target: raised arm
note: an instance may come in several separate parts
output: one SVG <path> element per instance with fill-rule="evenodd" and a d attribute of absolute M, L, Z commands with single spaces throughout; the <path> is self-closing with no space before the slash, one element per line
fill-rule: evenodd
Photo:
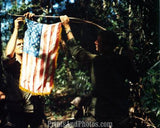
<path fill-rule="evenodd" d="M 5 53 L 7 57 L 11 58 L 15 57 L 14 56 L 16 46 L 16 42 L 17 42 L 19 27 L 20 29 L 21 25 L 25 23 L 25 21 L 24 17 L 18 17 L 14 22 L 14 30 L 8 43 L 6 49 Z M 25 17 L 32 20 L 35 14 L 27 12 L 27 13 L 24 14 Z"/>
<path fill-rule="evenodd" d="M 65 29 L 67 36 L 68 40 L 73 39 L 74 38 L 73 34 L 71 30 L 71 28 L 69 24 L 69 17 L 66 15 L 62 16 L 60 16 L 60 19 Z"/>
<path fill-rule="evenodd" d="M 96 56 L 95 54 L 91 54 L 91 53 L 87 51 L 79 45 L 77 44 L 75 38 L 74 40 L 74 36 L 71 30 L 71 28 L 69 24 L 69 17 L 66 15 L 62 16 L 60 16 L 60 19 L 65 29 L 65 31 L 67 35 L 67 40 L 68 38 L 67 44 L 69 47 L 70 52 L 73 57 L 78 61 L 81 63 L 86 63 L 87 61 L 87 63 L 92 61 Z"/>
<path fill-rule="evenodd" d="M 18 35 L 18 31 L 20 27 L 21 22 L 22 24 L 24 21 L 25 23 L 24 18 L 20 17 L 18 18 L 14 21 L 14 30 L 10 39 L 7 45 L 6 50 L 5 52 L 7 57 L 12 58 L 14 57 L 15 47 L 16 49 L 16 43 Z"/>

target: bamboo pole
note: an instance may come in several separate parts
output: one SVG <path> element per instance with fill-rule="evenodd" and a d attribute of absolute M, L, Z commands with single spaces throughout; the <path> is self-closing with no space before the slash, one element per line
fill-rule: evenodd
<path fill-rule="evenodd" d="M 69 17 L 70 21 L 71 20 L 75 20 L 75 24 L 76 23 L 86 23 L 91 24 L 105 31 L 107 30 L 103 27 L 93 22 L 86 20 L 81 19 L 79 18 L 73 17 Z M 34 15 L 34 17 L 39 17 L 52 18 L 60 18 L 60 16 L 50 16 L 38 15 Z M 24 15 L 10 14 L 9 12 L 8 15 L 18 17 L 26 17 Z M 71 21 L 73 22 L 74 22 L 74 21 Z M 79 22 L 77 22 L 77 21 L 78 21 Z"/>

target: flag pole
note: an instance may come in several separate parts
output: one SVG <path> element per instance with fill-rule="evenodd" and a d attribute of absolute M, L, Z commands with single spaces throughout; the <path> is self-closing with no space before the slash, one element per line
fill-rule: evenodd
<path fill-rule="evenodd" d="M 69 17 L 69 19 L 71 19 L 71 20 L 76 20 L 76 21 L 79 21 L 79 23 L 88 23 L 88 24 L 91 24 L 103 30 L 106 31 L 106 29 L 103 27 L 93 22 L 87 20 L 83 20 L 84 19 L 76 18 L 76 17 Z M 44 15 L 34 15 L 34 17 L 45 17 L 45 18 L 60 18 L 60 16 L 44 16 Z M 10 16 L 15 16 L 15 17 L 25 17 L 24 15 L 10 14 L 9 12 L 8 15 L 10 15 Z M 75 22 L 75 23 L 78 23 L 78 22 Z M 74 22 L 74 21 L 73 22 Z"/>

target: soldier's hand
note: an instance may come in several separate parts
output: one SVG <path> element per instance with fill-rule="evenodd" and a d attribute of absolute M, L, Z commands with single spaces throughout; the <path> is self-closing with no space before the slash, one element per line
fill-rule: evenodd
<path fill-rule="evenodd" d="M 14 25 L 15 29 L 19 29 L 21 25 L 25 23 L 24 17 L 18 17 L 14 22 L 15 27 Z"/>
<path fill-rule="evenodd" d="M 67 27 L 69 24 L 69 17 L 66 15 L 62 15 L 64 16 L 60 16 L 60 19 L 64 27 Z"/>
<path fill-rule="evenodd" d="M 28 12 L 24 14 L 25 17 L 31 20 L 33 20 L 33 17 L 36 15 L 33 13 Z"/>

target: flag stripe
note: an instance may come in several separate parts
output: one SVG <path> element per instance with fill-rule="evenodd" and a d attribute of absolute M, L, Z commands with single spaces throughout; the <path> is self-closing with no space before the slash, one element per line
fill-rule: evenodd
<path fill-rule="evenodd" d="M 38 92 L 42 91 L 40 89 L 42 88 L 43 80 L 42 82 L 43 76 L 42 78 L 43 74 L 43 73 L 45 69 L 45 63 L 44 63 L 46 59 L 46 50 L 48 43 L 47 32 L 45 28 L 44 30 L 44 26 L 42 29 L 41 42 L 40 50 L 42 54 L 43 55 L 39 55 L 42 56 L 41 61 L 39 67 L 40 65 L 40 71 L 39 78 L 38 78 L 40 82 L 38 86 Z M 47 43 L 46 44 L 46 45 L 43 44 Z"/>
<path fill-rule="evenodd" d="M 34 82 L 35 84 L 34 83 L 35 88 L 34 89 L 37 94 L 38 92 L 38 88 L 40 83 L 39 76 L 39 75 L 41 68 L 40 69 L 41 61 L 38 57 L 37 60 L 36 65 L 37 65 L 36 69 L 37 69 L 34 76 L 35 76 Z"/>
<path fill-rule="evenodd" d="M 29 70 L 31 71 L 31 75 L 30 76 L 28 79 L 30 79 L 30 85 L 29 85 L 31 89 L 29 90 L 34 91 L 34 85 L 33 87 L 34 83 L 34 77 L 36 66 L 36 58 L 32 56 L 31 57 L 31 68 Z"/>
<path fill-rule="evenodd" d="M 44 53 L 45 57 L 43 61 L 46 62 L 47 62 L 48 54 L 47 55 L 49 47 L 49 43 L 50 39 L 51 31 L 49 26 L 44 26 L 43 30 L 44 29 L 45 30 L 47 34 L 46 39 L 44 38 L 46 37 L 43 38 L 43 34 L 41 38 L 41 39 L 44 39 L 44 40 L 42 44 L 44 48 L 43 51 L 43 55 Z M 41 87 L 42 86 L 40 89 L 42 89 L 40 91 L 42 92 L 43 91 L 44 79 L 46 78 L 44 78 L 46 70 L 46 68 L 47 64 L 45 63 L 43 63 L 43 72 L 41 77 L 42 83 Z"/>
<path fill-rule="evenodd" d="M 53 75 L 50 76 L 50 83 L 53 83 L 54 85 L 53 81 L 54 79 L 54 72 L 57 65 L 56 64 L 58 55 L 55 56 L 57 57 L 53 60 L 54 56 L 51 56 L 51 59 L 54 61 L 52 65 L 53 66 L 49 66 L 52 68 L 51 72 L 52 70 L 51 74 L 53 74 Z M 59 45 L 58 42 L 60 41 L 60 37 L 61 36 L 57 36 L 56 40 L 56 43 L 55 48 L 53 52 L 56 52 L 54 53 L 58 54 L 56 50 L 58 50 Z M 58 35 L 61 33 L 61 28 L 60 30 L 61 26 L 59 23 L 58 28 L 57 34 Z"/>
<path fill-rule="evenodd" d="M 50 48 L 48 52 L 49 52 L 49 54 L 47 62 L 46 74 L 45 75 L 44 86 L 45 84 L 47 89 L 48 88 L 54 84 L 52 83 L 49 84 L 51 85 L 47 84 L 47 80 L 50 79 L 50 75 L 53 75 L 49 73 L 51 65 L 53 62 L 53 58 L 49 57 L 51 56 L 53 52 L 52 53 L 53 49 L 51 49 L 52 47 L 51 48 L 52 44 L 56 45 L 56 41 L 57 33 L 58 24 L 54 25 L 56 26 L 51 26 L 51 31 L 53 31 L 54 29 L 54 31 L 51 36 L 50 44 Z"/>
<path fill-rule="evenodd" d="M 48 74 L 53 74 L 51 75 L 47 78 L 47 81 L 46 86 L 47 84 L 48 86 L 45 87 L 47 88 L 48 87 L 49 89 L 49 85 L 48 83 L 51 83 L 50 87 L 51 86 L 55 85 L 54 84 L 53 81 L 55 68 L 57 59 L 56 60 L 57 56 L 57 51 L 55 49 L 59 50 L 58 49 L 59 45 L 58 43 L 59 41 L 59 37 L 57 37 L 55 41 L 55 47 L 51 54 L 50 53 L 50 58 L 52 61 L 52 63 L 50 63 L 49 70 L 48 69 Z M 60 29 L 57 29 L 59 30 L 55 33 L 58 35 Z M 56 26 L 59 28 L 59 25 Z"/>

